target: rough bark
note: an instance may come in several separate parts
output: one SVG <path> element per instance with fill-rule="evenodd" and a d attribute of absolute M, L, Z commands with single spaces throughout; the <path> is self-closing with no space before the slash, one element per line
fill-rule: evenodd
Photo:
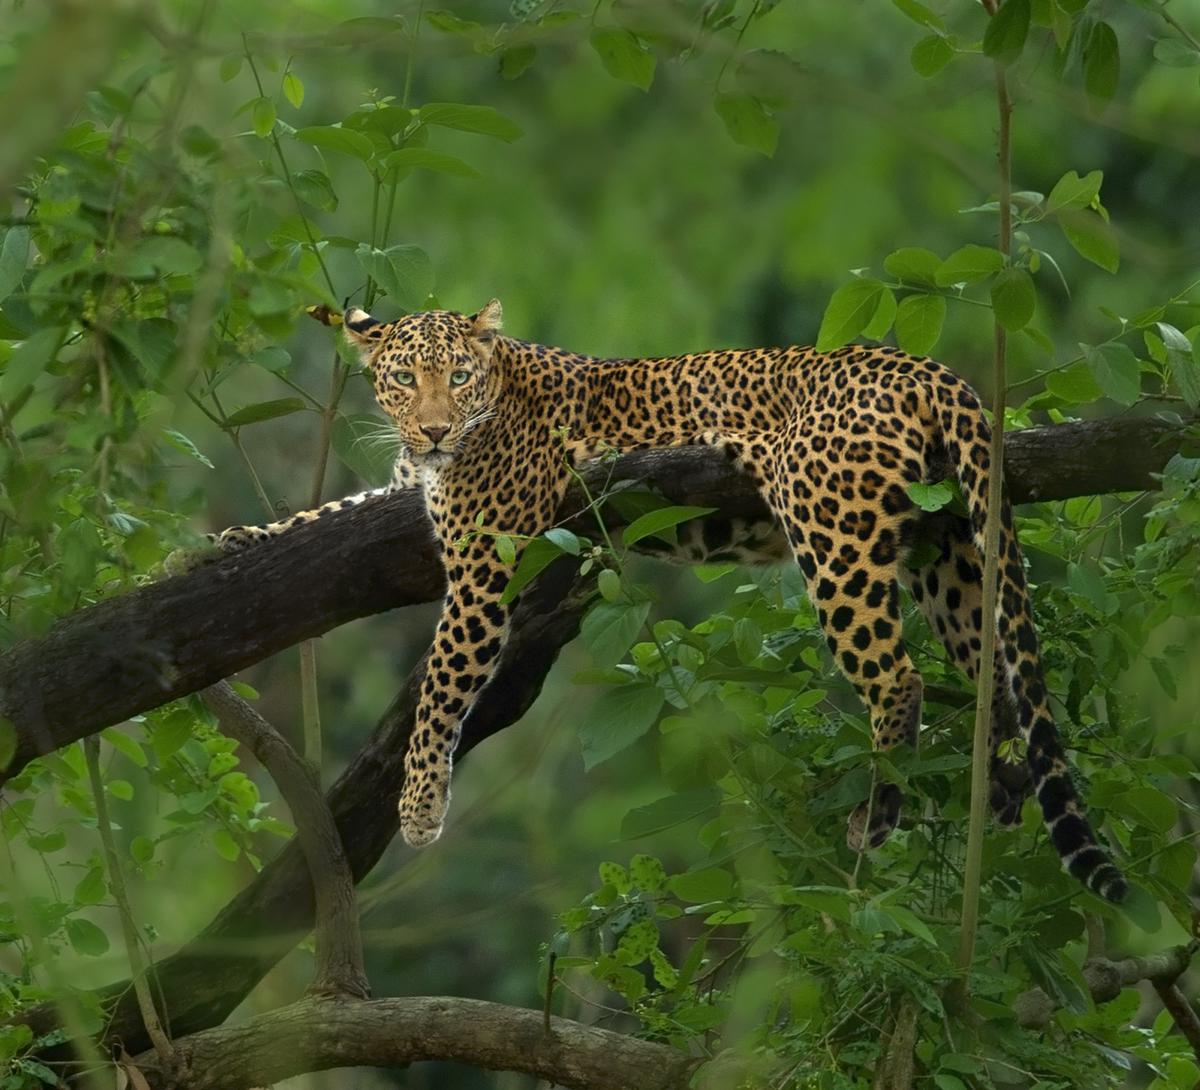
<path fill-rule="evenodd" d="M 332 516 L 260 549 L 225 559 L 72 614 L 39 639 L 27 641 L 0 657 L 0 713 L 16 726 L 18 748 L 3 777 L 11 777 L 34 757 L 175 698 L 202 689 L 269 655 L 362 616 L 440 597 L 444 585 L 438 554 L 418 496 L 409 490 Z M 1183 429 L 1157 419 L 1126 419 L 1077 423 L 1014 432 L 1006 437 L 1006 477 L 1015 502 L 1154 488 L 1153 475 L 1183 443 Z M 722 515 L 765 515 L 765 510 L 750 482 L 732 469 L 719 453 L 708 449 L 684 448 L 639 453 L 590 471 L 599 479 L 642 481 L 676 502 L 715 506 Z M 564 504 L 564 513 L 581 509 L 582 497 L 574 492 Z"/>
<path fill-rule="evenodd" d="M 359 1066 L 400 1067 L 427 1060 L 454 1061 L 490 1070 L 524 1072 L 561 1087 L 594 1090 L 684 1090 L 697 1061 L 673 1048 L 554 1016 L 546 1035 L 542 1012 L 463 998 L 424 997 L 369 1000 L 309 998 L 233 1025 L 176 1040 L 183 1083 L 191 1090 L 239 1090 L 267 1085 L 306 1072 Z M 147 1052 L 133 1061 L 155 1090 L 169 1085 L 157 1069 L 157 1057 Z"/>

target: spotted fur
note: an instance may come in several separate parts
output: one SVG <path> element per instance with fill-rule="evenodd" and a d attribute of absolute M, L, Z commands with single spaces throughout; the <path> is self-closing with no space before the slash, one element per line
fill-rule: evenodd
<path fill-rule="evenodd" d="M 868 707 L 877 749 L 917 743 L 923 687 L 902 640 L 899 585 L 906 585 L 954 661 L 975 678 L 981 645 L 981 544 L 987 505 L 990 426 L 971 387 L 943 365 L 893 349 L 852 347 L 826 354 L 799 347 L 704 352 L 665 359 L 602 360 L 499 335 L 500 307 L 495 301 L 473 316 L 433 310 L 385 324 L 356 309 L 346 314 L 345 327 L 373 374 L 377 400 L 396 426 L 404 472 L 418 475 L 444 555 L 448 586 L 427 669 L 408 753 L 400 810 L 403 837 L 413 846 L 437 839 L 448 806 L 452 757 L 462 724 L 504 645 L 511 608 L 499 601 L 514 568 L 500 560 L 489 536 L 471 534 L 481 526 L 522 540 L 551 527 L 568 482 L 568 462 L 601 450 L 707 444 L 723 451 L 757 486 L 777 524 L 730 524 L 718 542 L 693 535 L 681 546 L 695 558 L 779 556 L 787 546 L 804 574 L 835 661 Z M 1000 823 L 1014 823 L 1031 784 L 1052 840 L 1067 869 L 1092 890 L 1115 902 L 1125 894 L 1125 881 L 1097 843 L 1075 791 L 1050 710 L 1011 508 L 1003 505 L 994 669 L 998 680 L 992 747 L 992 808 Z M 880 845 L 899 821 L 901 791 L 889 783 L 851 813 L 847 840 L 859 850 Z M 908 485 L 949 477 L 958 481 L 971 517 L 922 516 L 908 496 Z M 220 543 L 230 548 L 320 515 L 318 510 L 268 528 L 227 530 Z M 994 754 L 999 741 L 1018 732 L 1026 744 L 1028 767 L 1009 765 Z M 917 535 L 934 546 L 934 560 L 913 572 L 901 560 Z"/>

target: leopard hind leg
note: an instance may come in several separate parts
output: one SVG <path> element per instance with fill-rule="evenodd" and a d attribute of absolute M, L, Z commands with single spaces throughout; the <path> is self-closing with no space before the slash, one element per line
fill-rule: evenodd
<path fill-rule="evenodd" d="M 912 565 L 901 564 L 900 577 L 951 660 L 973 682 L 978 682 L 982 618 L 982 566 L 969 521 L 946 510 L 922 516 L 916 528 Z M 1018 736 L 1017 714 L 1005 660 L 1004 641 L 997 640 L 995 652 L 993 711 L 988 743 L 990 776 L 989 803 L 996 823 L 1007 828 L 1020 822 L 1022 804 L 1031 791 L 1031 777 L 1027 761 L 1005 759 L 1004 743 Z"/>

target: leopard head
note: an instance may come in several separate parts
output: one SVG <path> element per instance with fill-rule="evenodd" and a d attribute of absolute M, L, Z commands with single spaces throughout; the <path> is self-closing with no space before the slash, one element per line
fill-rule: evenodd
<path fill-rule="evenodd" d="M 349 339 L 356 344 L 372 375 L 377 401 L 394 423 L 404 453 L 416 463 L 436 467 L 452 459 L 462 448 L 471 431 L 493 415 L 500 386 L 492 358 L 503 315 L 500 303 L 494 299 L 477 313 L 469 316 L 449 311 L 429 311 L 408 315 L 387 324 L 354 307 L 344 315 L 344 329 Z"/>

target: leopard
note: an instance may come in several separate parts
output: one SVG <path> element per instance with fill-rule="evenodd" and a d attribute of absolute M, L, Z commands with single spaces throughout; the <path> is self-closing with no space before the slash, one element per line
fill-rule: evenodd
<path fill-rule="evenodd" d="M 686 446 L 715 447 L 755 486 L 772 518 L 686 524 L 675 553 L 684 560 L 776 561 L 786 557 L 798 564 L 834 662 L 867 708 L 875 751 L 917 746 L 925 689 L 902 635 L 901 590 L 907 591 L 954 664 L 976 683 L 982 668 L 984 528 L 988 510 L 992 425 L 975 390 L 948 366 L 892 347 L 851 345 L 830 351 L 798 346 L 701 351 L 669 357 L 605 359 L 504 335 L 501 304 L 494 299 L 474 314 L 429 309 L 386 321 L 353 307 L 342 316 L 344 335 L 358 351 L 399 447 L 390 483 L 265 526 L 233 526 L 216 537 L 219 549 L 233 553 L 396 488 L 419 486 L 443 559 L 447 587 L 421 685 L 399 801 L 400 830 L 405 843 L 418 848 L 438 840 L 448 812 L 453 758 L 463 725 L 504 647 L 513 606 L 505 594 L 525 544 L 553 527 L 576 466 L 602 453 Z M 1128 884 L 1090 825 L 1053 717 L 1011 503 L 1002 490 L 995 616 L 993 726 L 989 740 L 990 808 L 999 826 L 1016 825 L 1026 796 L 1036 795 L 1048 836 L 1065 869 L 1095 894 L 1114 903 L 1124 899 Z M 900 823 L 903 799 L 897 784 L 878 781 L 848 817 L 846 840 L 856 852 L 879 849 Z M 965 507 L 926 513 L 912 499 L 910 486 L 953 481 Z M 500 533 L 515 545 L 503 558 L 494 543 Z M 920 541 L 923 562 L 907 563 Z"/>

